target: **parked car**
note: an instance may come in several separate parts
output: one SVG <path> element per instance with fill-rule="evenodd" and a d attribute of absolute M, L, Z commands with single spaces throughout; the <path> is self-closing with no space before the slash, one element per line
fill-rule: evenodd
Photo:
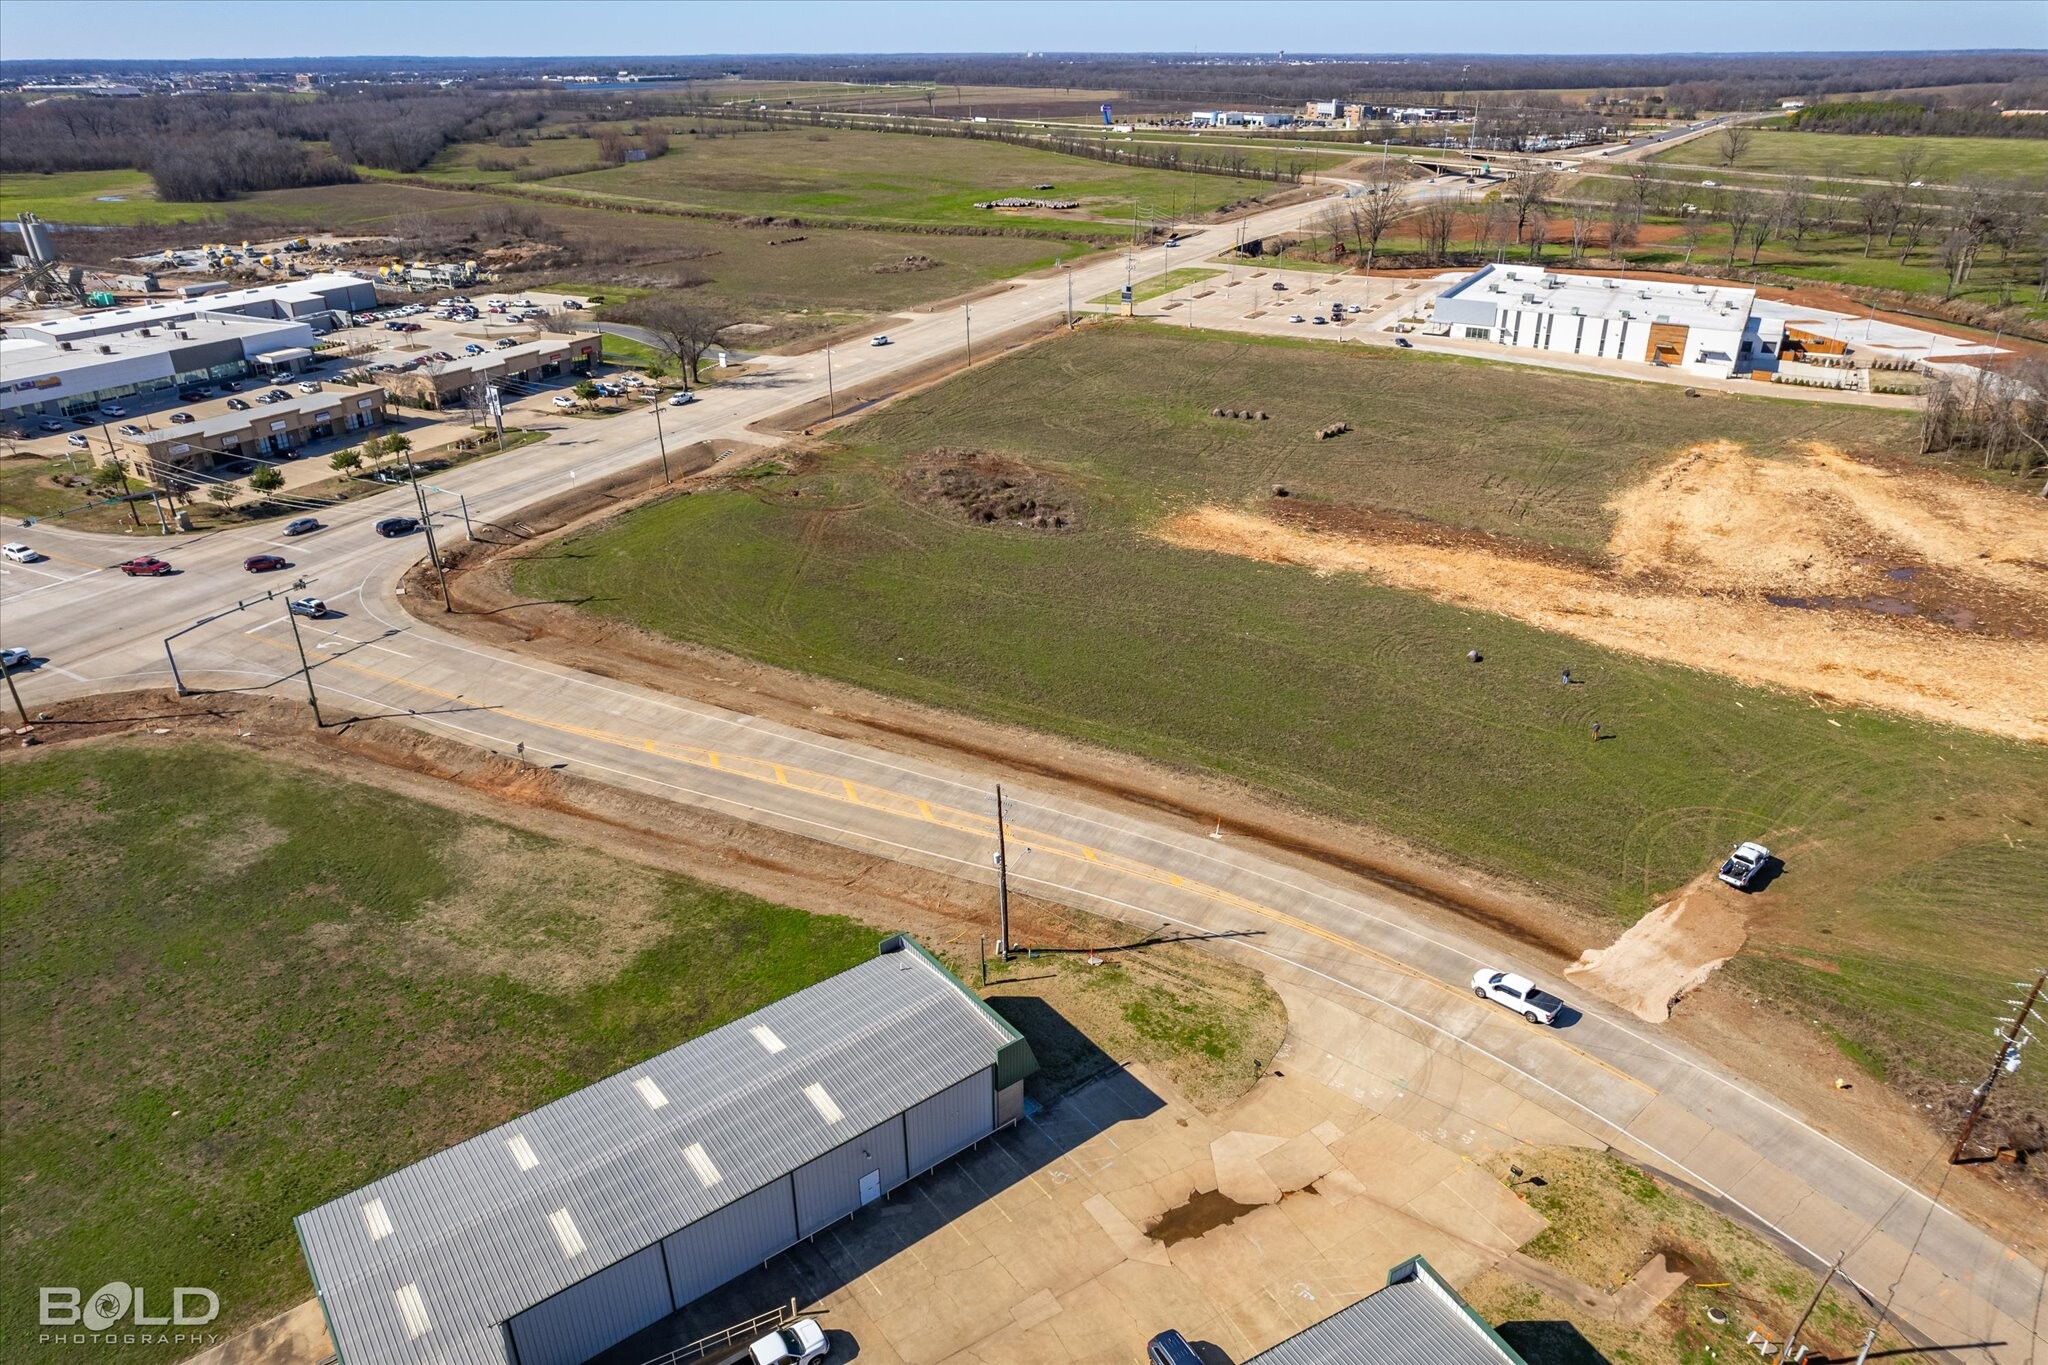
<path fill-rule="evenodd" d="M 1321 315 L 1313 315 L 1310 320 L 1315 325 L 1327 325 L 1327 319 Z"/>
<path fill-rule="evenodd" d="M 1752 841 L 1743 841 L 1720 866 L 1718 874 L 1719 880 L 1739 890 L 1748 890 L 1765 871 L 1773 856 L 1765 846 Z"/>
<path fill-rule="evenodd" d="M 1395 337 L 1394 344 L 1397 348 L 1412 349 L 1414 344 L 1406 337 Z"/>
<path fill-rule="evenodd" d="M 1305 322 L 1303 315 L 1295 314 L 1290 316 L 1288 320 L 1290 324 L 1300 324 Z"/>
<path fill-rule="evenodd" d="M 295 386 L 300 393 L 309 394 L 321 392 L 321 386 L 319 382 L 311 380 L 302 380 Z"/>
<path fill-rule="evenodd" d="M 279 571 L 289 567 L 287 561 L 279 555 L 266 553 L 247 557 L 244 562 L 245 571 L 253 573 Z"/>
<path fill-rule="evenodd" d="M 179 401 L 190 403 L 202 401 L 206 396 L 203 390 L 181 390 L 178 394 Z"/>
<path fill-rule="evenodd" d="M 553 406 L 559 409 L 574 409 L 577 405 L 575 399 L 565 395 L 555 395 L 551 401 Z"/>
<path fill-rule="evenodd" d="M 267 396 L 274 401 L 284 401 L 290 398 L 290 394 L 282 388 L 274 388 L 267 391 Z"/>
<path fill-rule="evenodd" d="M 1148 1365 L 1205 1365 L 1200 1357 L 1179 1331 L 1170 1329 L 1157 1335 L 1148 1343 L 1147 1354 Z"/>
<path fill-rule="evenodd" d="M 495 343 L 496 349 L 507 349 L 517 344 L 513 338 L 507 337 L 505 338 L 499 338 Z"/>
<path fill-rule="evenodd" d="M 44 419 L 38 423 L 38 429 L 47 433 L 61 432 L 65 429 L 62 423 L 53 419 Z"/>
<path fill-rule="evenodd" d="M 1483 1000 L 1489 1000 L 1521 1014 L 1532 1023 L 1547 1026 L 1552 1025 L 1564 1005 L 1561 1000 L 1543 991 L 1527 978 L 1503 972 L 1482 968 L 1472 977 L 1471 984 L 1475 995 Z"/>
<path fill-rule="evenodd" d="M 81 433 L 74 432 L 67 437 L 67 445 L 73 448 L 84 449 L 89 448 L 89 442 L 87 437 Z"/>
<path fill-rule="evenodd" d="M 247 401 L 237 397 L 232 397 L 227 400 L 226 406 L 231 410 L 240 411 L 246 411 L 251 407 Z"/>
<path fill-rule="evenodd" d="M 883 347 L 893 344 L 890 338 L 885 334 L 879 334 L 870 339 L 870 347 Z"/>
<path fill-rule="evenodd" d="M 100 419 L 97 415 L 91 412 L 72 413 L 70 420 L 77 426 L 86 427 L 99 425 Z"/>
<path fill-rule="evenodd" d="M 1287 287 L 1284 282 L 1275 280 L 1271 285 L 1271 289 L 1275 291 L 1284 291 Z"/>
<path fill-rule="evenodd" d="M 106 403 L 99 406 L 99 412 L 103 415 L 109 417 L 121 417 L 126 415 L 126 410 L 118 404 L 112 403 Z"/>
<path fill-rule="evenodd" d="M 0 671 L 4 671 L 28 664 L 33 657 L 26 647 L 12 647 L 0 648 Z"/>
<path fill-rule="evenodd" d="M 573 299 L 568 299 L 563 301 L 561 306 L 565 309 L 574 311 L 578 311 L 582 310 L 584 306 L 580 301 Z"/>
<path fill-rule="evenodd" d="M 808 1365 L 827 1356 L 829 1348 L 825 1335 L 814 1319 L 807 1318 L 798 1320 L 753 1342 L 748 1349 L 753 1365 Z"/>
<path fill-rule="evenodd" d="M 380 520 L 374 526 L 378 535 L 389 538 L 403 536 L 411 534 L 419 529 L 419 522 L 415 518 L 403 516 L 395 516 Z"/>
<path fill-rule="evenodd" d="M 154 556 L 146 555 L 122 563 L 116 566 L 125 576 L 162 576 L 173 572 L 171 564 Z"/>
<path fill-rule="evenodd" d="M 119 434 L 132 437 L 141 437 L 144 433 L 140 426 L 130 423 L 124 423 L 117 428 Z"/>
<path fill-rule="evenodd" d="M 476 356 L 484 353 L 485 348 L 475 343 L 471 343 L 464 346 L 464 354 L 470 356 Z"/>
<path fill-rule="evenodd" d="M 667 405 L 677 407 L 686 406 L 697 401 L 696 393 L 685 391 L 672 395 L 667 401 Z"/>
<path fill-rule="evenodd" d="M 321 618 L 327 615 L 328 609 L 322 599 L 310 597 L 292 599 L 288 600 L 288 608 L 291 614 L 315 618 Z"/>
<path fill-rule="evenodd" d="M 301 517 L 289 521 L 282 529 L 282 533 L 287 536 L 297 536 L 306 534 L 322 529 L 322 523 L 315 517 Z"/>
<path fill-rule="evenodd" d="M 193 423 L 195 419 L 191 413 L 181 411 L 170 414 L 168 419 L 170 423 L 180 425 Z"/>
<path fill-rule="evenodd" d="M 268 393 L 257 395 L 254 401 L 257 405 L 271 405 L 280 400 L 276 397 Z"/>
<path fill-rule="evenodd" d="M 41 554 L 26 544 L 18 542 L 11 542 L 0 546 L 0 557 L 12 562 L 23 563 L 32 563 L 44 558 Z"/>

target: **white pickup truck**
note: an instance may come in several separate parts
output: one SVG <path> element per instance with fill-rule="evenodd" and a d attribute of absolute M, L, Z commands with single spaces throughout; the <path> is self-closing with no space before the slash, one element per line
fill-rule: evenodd
<path fill-rule="evenodd" d="M 1475 996 L 1504 1006 L 1521 1014 L 1532 1023 L 1547 1026 L 1552 1025 L 1563 1006 L 1562 1000 L 1543 991 L 1527 978 L 1482 967 L 1472 978 L 1471 983 Z"/>

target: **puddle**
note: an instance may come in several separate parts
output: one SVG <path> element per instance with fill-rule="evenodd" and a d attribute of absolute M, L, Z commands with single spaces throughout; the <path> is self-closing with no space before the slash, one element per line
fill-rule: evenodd
<path fill-rule="evenodd" d="M 108 203 L 119 203 L 127 201 L 126 196 L 115 195 L 95 196 L 95 202 Z"/>
<path fill-rule="evenodd" d="M 1885 570 L 1885 577 L 1893 581 L 1910 582 L 1917 578 L 1923 571 L 1920 567 L 1895 567 Z"/>
<path fill-rule="evenodd" d="M 1867 598 L 1765 594 L 1766 600 L 1774 605 L 1803 610 L 1828 610 L 1841 609 L 1860 610 L 1887 616 L 1915 616 L 1919 610 L 1911 603 L 1897 597 L 1885 596 Z"/>
<path fill-rule="evenodd" d="M 1241 1203 L 1217 1191 L 1196 1192 L 1180 1205 L 1168 1211 L 1144 1230 L 1147 1237 L 1168 1247 L 1203 1235 L 1209 1231 L 1229 1224 L 1260 1206 Z"/>

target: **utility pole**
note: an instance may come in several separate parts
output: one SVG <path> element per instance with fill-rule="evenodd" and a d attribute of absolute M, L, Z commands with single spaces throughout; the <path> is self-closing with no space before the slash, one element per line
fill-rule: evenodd
<path fill-rule="evenodd" d="M 995 861 L 998 874 L 999 912 L 999 937 L 997 947 L 999 959 L 1006 962 L 1010 957 L 1009 904 L 1006 858 L 1006 838 L 1002 791 L 999 783 L 996 788 L 996 822 L 998 845 Z"/>
<path fill-rule="evenodd" d="M 825 356 L 828 384 L 828 420 L 836 416 L 836 392 L 833 379 L 832 352 L 830 344 L 825 347 Z M 969 348 L 969 364 L 971 367 L 971 335 L 970 333 Z"/>
<path fill-rule="evenodd" d="M 306 684 L 310 705 L 318 728 L 324 728 L 324 721 L 321 716 L 317 697 L 310 673 L 310 667 L 297 622 L 297 613 L 292 610 L 290 599 L 286 597 L 285 602 L 287 617 L 301 663 L 302 673 Z"/>
<path fill-rule="evenodd" d="M 661 415 L 662 400 L 656 397 L 654 411 L 657 428 L 658 443 L 665 484 L 672 482 L 662 426 Z"/>
<path fill-rule="evenodd" d="M 1799 1333 L 1815 1310 L 1829 1284 L 1837 1272 L 1846 1254 L 1846 1250 L 1838 1254 L 1825 1273 L 1801 1315 L 1785 1341 L 1779 1359 L 1792 1362 L 1795 1358 L 1793 1353 Z"/>
<path fill-rule="evenodd" d="M 419 509 L 421 523 L 425 533 L 430 553 L 430 559 L 436 571 L 444 602 L 444 612 L 453 612 L 443 565 L 440 557 L 424 489 L 420 483 L 408 448 L 404 453 L 410 479 Z"/>
<path fill-rule="evenodd" d="M 969 369 L 972 365 L 971 326 L 971 306 L 963 304 L 963 322 L 965 330 L 966 344 L 966 364 Z"/>
<path fill-rule="evenodd" d="M 21 725 L 25 727 L 29 725 L 30 721 L 18 693 L 11 668 L 0 666 L 0 675 L 5 677 L 8 692 L 18 716 Z"/>
<path fill-rule="evenodd" d="M 2019 1068 L 2022 1048 L 2033 1038 L 2026 1025 L 2038 1002 L 2044 986 L 2048 981 L 2048 972 L 2038 973 L 2024 1001 L 2007 1001 L 2019 1007 L 2018 1013 L 2009 1020 L 1999 1020 L 2010 1025 L 2000 1037 L 2000 1045 L 1985 1080 L 1973 1091 L 1973 1101 L 1949 1159 L 1950 1166 L 1963 1162 L 1963 1152 L 1973 1133 L 2000 1072 L 2014 1072 Z"/>
<path fill-rule="evenodd" d="M 1062 267 L 1066 277 L 1066 325 L 1068 330 L 1073 330 L 1075 323 L 1073 302 L 1072 269 L 1070 264 Z"/>

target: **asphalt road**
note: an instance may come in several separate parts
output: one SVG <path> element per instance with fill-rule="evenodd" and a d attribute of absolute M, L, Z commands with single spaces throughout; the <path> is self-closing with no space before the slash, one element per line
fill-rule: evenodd
<path fill-rule="evenodd" d="M 421 538 L 379 539 L 369 528 L 377 518 L 415 510 L 409 488 L 335 508 L 317 534 L 286 540 L 271 525 L 183 539 L 92 535 L 41 525 L 22 535 L 51 557 L 36 565 L 0 565 L 0 642 L 29 645 L 38 663 L 16 676 L 30 710 L 79 693 L 169 684 L 164 635 L 224 612 L 178 640 L 179 668 L 188 687 L 269 687 L 304 695 L 282 602 L 235 603 L 301 576 L 338 614 L 301 624 L 315 682 L 332 715 L 397 714 L 419 727 L 547 764 L 630 789 L 963 876 L 992 879 L 993 821 L 984 779 L 481 646 L 411 617 L 394 594 L 399 577 L 425 553 Z M 1490 1074 L 1516 1104 L 1554 1115 L 1747 1211 L 1822 1262 L 1846 1250 L 1844 1273 L 1930 1341 L 1984 1343 L 1968 1360 L 2032 1361 L 2048 1330 L 2041 1269 L 1659 1031 L 1585 1001 L 1567 1027 L 1543 1030 L 1471 997 L 1467 984 L 1477 966 L 1516 967 L 1424 922 L 1393 901 L 1301 871 L 1250 847 L 1006 782 L 1013 878 L 1043 896 L 1139 923 L 1256 934 L 1238 942 L 1272 968 L 1352 993 L 1391 1028 Z M 655 461 L 654 420 L 641 413 L 564 424 L 548 442 L 445 474 L 434 507 L 440 535 L 460 536 L 456 492 L 476 519 L 514 520 L 520 508 L 582 481 Z M 668 444 L 748 440 L 747 423 L 825 393 L 823 354 L 763 358 L 750 375 L 662 418 Z M 868 379 L 952 355 L 967 340 L 968 312 L 955 309 L 890 319 L 893 346 L 834 348 L 834 377 L 842 397 Z M 1057 271 L 971 304 L 971 329 L 983 337 L 1060 314 L 1067 286 Z M 1094 297 L 1124 282 L 1120 255 L 1075 268 L 1074 298 Z M 179 571 L 168 578 L 127 580 L 105 566 L 143 551 L 160 551 Z M 275 548 L 294 563 L 282 582 L 241 572 L 246 555 Z M 1313 219 L 1316 204 L 1255 215 L 1246 231 L 1261 235 Z M 1197 251 L 1142 253 L 1141 280 Z"/>

